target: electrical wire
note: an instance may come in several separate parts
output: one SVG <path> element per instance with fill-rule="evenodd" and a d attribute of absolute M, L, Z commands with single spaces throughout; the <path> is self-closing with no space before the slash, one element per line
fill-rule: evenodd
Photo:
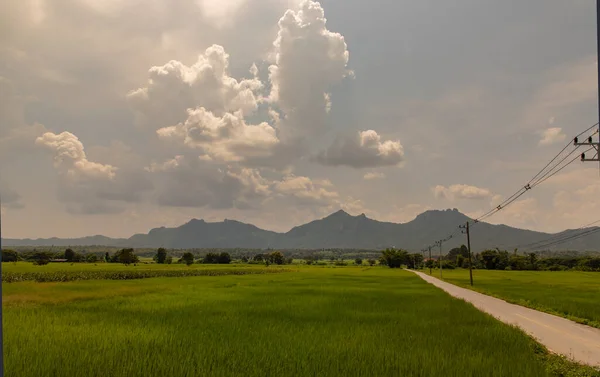
<path fill-rule="evenodd" d="M 600 232 L 600 228 L 596 227 L 595 228 L 587 230 L 578 234 L 571 235 L 554 241 L 532 247 L 527 250 L 538 250 L 555 246 L 560 244 L 587 236 L 593 234 Z"/>
<path fill-rule="evenodd" d="M 576 229 L 568 230 L 559 234 L 556 234 L 546 239 L 521 245 L 517 245 L 509 248 L 515 248 L 529 250 L 537 247 L 544 244 L 559 241 L 564 238 L 572 236 L 574 234 L 565 234 L 565 232 L 575 232 L 581 230 L 586 230 L 593 225 L 600 223 L 600 220 L 596 220 L 596 221 L 582 226 Z"/>
<path fill-rule="evenodd" d="M 555 156 L 524 186 L 510 196 L 497 206 L 472 221 L 468 221 L 470 225 L 473 226 L 492 216 L 517 200 L 528 191 L 544 182 L 548 179 L 555 175 L 574 162 L 580 155 L 576 155 L 575 157 L 559 168 L 561 164 L 575 153 L 581 146 L 577 146 L 557 163 L 547 170 L 571 144 L 573 145 L 571 141 Z M 458 233 L 456 231 L 444 239 L 436 242 L 434 245 L 438 245 L 451 239 Z M 600 124 L 596 123 L 578 134 L 573 140 L 588 132 L 593 128 Z M 586 153 L 594 148 L 593 147 L 583 152 Z M 598 133 L 597 129 L 589 138 L 590 137 Z M 459 228 L 458 232 L 463 232 Z"/>

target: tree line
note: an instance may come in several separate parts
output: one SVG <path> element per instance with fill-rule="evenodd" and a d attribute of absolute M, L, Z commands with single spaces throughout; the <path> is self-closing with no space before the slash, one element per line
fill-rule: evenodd
<path fill-rule="evenodd" d="M 547 270 L 554 271 L 567 270 L 600 271 L 600 257 L 589 255 L 574 256 L 570 254 L 555 256 L 538 255 L 537 253 L 519 254 L 516 249 L 512 252 L 496 249 L 472 254 L 471 262 L 474 269 L 503 270 Z M 32 250 L 18 252 L 14 250 L 2 250 L 2 262 L 28 261 L 38 265 L 48 264 L 52 260 L 59 260 L 74 263 L 119 263 L 127 265 L 140 263 L 140 255 L 132 248 L 119 249 L 112 253 L 107 252 L 82 253 L 67 247 L 64 251 Z M 409 268 L 437 268 L 441 265 L 444 269 L 469 268 L 469 252 L 467 246 L 463 245 L 451 250 L 440 258 L 435 256 L 431 259 L 421 253 L 410 253 L 406 250 L 389 248 L 379 252 L 379 259 L 354 257 L 354 265 L 367 264 L 371 266 L 378 265 L 394 268 L 405 266 Z M 155 263 L 162 264 L 176 263 L 190 265 L 195 263 L 210 264 L 229 264 L 234 261 L 243 263 L 254 264 L 277 265 L 290 264 L 294 261 L 293 253 L 278 251 L 246 253 L 237 258 L 226 252 L 209 252 L 202 256 L 186 251 L 177 255 L 164 248 L 158 248 L 152 256 Z M 323 265 L 332 264 L 340 266 L 349 265 L 344 256 L 317 251 L 312 254 L 306 254 L 302 260 L 307 265 Z"/>

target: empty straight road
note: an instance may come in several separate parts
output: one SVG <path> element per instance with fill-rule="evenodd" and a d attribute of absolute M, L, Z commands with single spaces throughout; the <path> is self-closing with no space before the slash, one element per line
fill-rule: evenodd
<path fill-rule="evenodd" d="M 548 348 L 552 352 L 564 355 L 578 362 L 594 366 L 600 367 L 600 329 L 585 326 L 563 318 L 505 302 L 505 301 L 447 283 L 423 273 L 413 271 L 426 281 L 442 289 L 451 295 L 471 303 L 480 310 L 487 313 L 508 324 L 516 325 Z"/>

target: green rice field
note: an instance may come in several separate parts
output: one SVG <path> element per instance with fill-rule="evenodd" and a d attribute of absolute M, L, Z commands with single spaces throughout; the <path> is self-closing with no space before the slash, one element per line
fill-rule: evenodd
<path fill-rule="evenodd" d="M 83 376 L 147 377 L 158 376 L 522 376 L 567 376 L 550 372 L 547 356 L 542 348 L 517 329 L 503 324 L 462 301 L 454 299 L 406 271 L 375 267 L 302 267 L 290 272 L 270 274 L 207 276 L 116 281 L 107 280 L 43 283 L 29 281 L 3 284 L 6 376 L 58 377 Z"/>

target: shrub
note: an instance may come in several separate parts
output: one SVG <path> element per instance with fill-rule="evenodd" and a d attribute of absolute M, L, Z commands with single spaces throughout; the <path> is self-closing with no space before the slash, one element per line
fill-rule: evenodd
<path fill-rule="evenodd" d="M 346 266 L 349 264 L 341 260 L 338 261 L 336 261 L 333 263 L 337 266 Z"/>
<path fill-rule="evenodd" d="M 361 258 L 356 258 L 355 260 L 355 264 L 358 265 L 362 265 L 363 261 Z"/>
<path fill-rule="evenodd" d="M 46 265 L 50 263 L 49 259 L 45 259 L 41 258 L 42 259 L 37 259 L 33 261 L 33 265 Z"/>

